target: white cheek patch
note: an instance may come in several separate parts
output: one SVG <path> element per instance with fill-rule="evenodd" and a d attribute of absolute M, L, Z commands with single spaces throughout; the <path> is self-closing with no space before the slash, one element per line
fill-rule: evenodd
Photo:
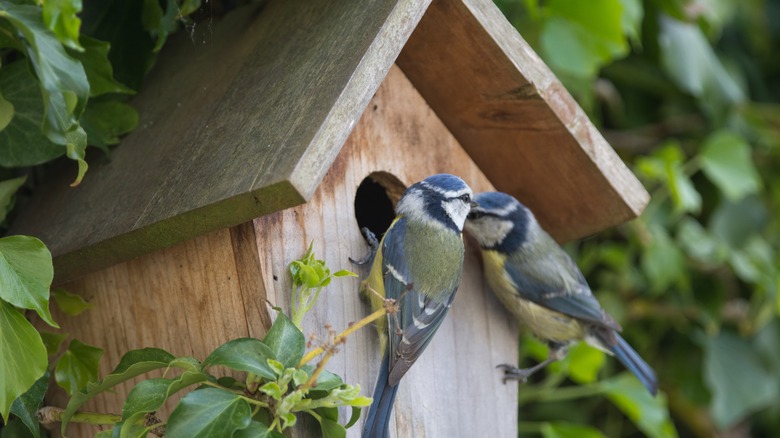
<path fill-rule="evenodd" d="M 442 201 L 442 207 L 449 217 L 457 227 L 460 230 L 462 230 L 467 216 L 470 210 L 470 206 L 458 198 Z"/>
<path fill-rule="evenodd" d="M 484 217 L 469 222 L 468 229 L 480 243 L 484 247 L 492 247 L 502 242 L 513 229 L 513 222 L 509 220 L 503 220 L 493 217 Z"/>

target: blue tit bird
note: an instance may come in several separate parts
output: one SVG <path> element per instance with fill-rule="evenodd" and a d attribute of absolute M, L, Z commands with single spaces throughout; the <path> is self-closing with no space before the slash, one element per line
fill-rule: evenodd
<path fill-rule="evenodd" d="M 582 340 L 616 357 L 654 396 L 657 392 L 658 382 L 654 371 L 618 333 L 621 329 L 620 325 L 602 309 L 576 264 L 539 224 L 531 211 L 511 196 L 500 192 L 486 192 L 474 196 L 479 205 L 471 210 L 464 228 L 480 243 L 485 275 L 488 285 L 507 309 L 538 338 L 547 342 L 551 352 L 546 360 L 530 368 L 520 369 L 507 365 L 501 365 L 505 371 L 505 379 L 525 381 L 530 375 L 552 362 L 563 358 L 572 343 Z"/>
<path fill-rule="evenodd" d="M 362 433 L 365 438 L 380 438 L 388 436 L 390 415 L 400 380 L 419 357 L 431 340 L 449 310 L 459 284 L 464 260 L 464 249 L 462 231 L 466 217 L 473 205 L 471 188 L 457 176 L 439 173 L 409 187 L 397 203 L 396 217 L 383 237 L 373 258 L 370 272 L 361 289 L 375 311 L 384 307 L 387 299 L 396 300 L 397 312 L 379 320 L 377 326 L 383 358 L 373 397 Z"/>

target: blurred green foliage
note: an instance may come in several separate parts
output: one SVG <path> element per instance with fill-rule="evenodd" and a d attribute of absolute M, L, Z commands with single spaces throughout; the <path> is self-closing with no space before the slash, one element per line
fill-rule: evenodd
<path fill-rule="evenodd" d="M 776 436 L 780 430 L 780 312 L 778 247 L 780 228 L 777 211 L 780 199 L 780 112 L 780 0 L 730 0 L 496 0 L 497 4 L 577 99 L 616 150 L 649 190 L 653 198 L 641 218 L 577 244 L 578 262 L 604 307 L 622 323 L 626 337 L 659 373 L 663 395 L 658 401 L 636 399 L 625 376 L 594 378 L 602 368 L 622 372 L 614 360 L 599 359 L 600 353 L 584 345 L 538 380 L 520 388 L 520 430 L 544 436 L 717 436 Z M 523 357 L 544 358 L 543 347 L 530 338 L 522 339 Z M 666 399 L 673 423 L 664 423 Z"/>

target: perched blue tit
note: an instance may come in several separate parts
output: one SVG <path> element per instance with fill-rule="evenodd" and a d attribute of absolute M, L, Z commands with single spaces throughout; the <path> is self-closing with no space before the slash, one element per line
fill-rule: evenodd
<path fill-rule="evenodd" d="M 658 382 L 654 371 L 618 333 L 621 329 L 618 323 L 605 312 L 592 293 L 583 275 L 574 262 L 539 224 L 531 211 L 511 196 L 500 192 L 486 192 L 474 196 L 479 205 L 471 210 L 464 228 L 480 243 L 484 267 L 484 273 L 490 288 L 511 313 L 538 338 L 547 342 L 550 347 L 548 359 L 526 370 L 502 364 L 507 379 L 524 381 L 532 374 L 552 362 L 563 358 L 569 345 L 581 340 L 616 357 L 654 396 L 657 392 Z"/>
<path fill-rule="evenodd" d="M 385 234 L 373 259 L 370 272 L 362 287 L 362 292 L 369 300 L 374 311 L 385 307 L 385 299 L 395 299 L 398 311 L 393 315 L 389 314 L 377 324 L 383 358 L 373 398 L 362 434 L 364 438 L 379 438 L 388 436 L 390 415 L 400 380 L 419 357 L 431 340 L 449 310 L 459 284 L 464 260 L 464 249 L 462 231 L 466 217 L 473 206 L 471 189 L 462 179 L 448 174 L 437 174 L 429 177 L 407 189 L 396 205 L 396 217 Z"/>

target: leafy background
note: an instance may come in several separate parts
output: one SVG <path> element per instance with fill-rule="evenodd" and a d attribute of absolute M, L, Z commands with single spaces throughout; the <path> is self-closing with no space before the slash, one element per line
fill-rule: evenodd
<path fill-rule="evenodd" d="M 571 246 L 578 262 L 604 307 L 622 323 L 628 339 L 658 372 L 667 404 L 630 390 L 624 376 L 596 379 L 604 367 L 609 375 L 622 370 L 601 353 L 583 345 L 575 349 L 570 357 L 528 386 L 520 388 L 520 431 L 552 437 L 575 436 L 776 436 L 780 428 L 780 313 L 777 204 L 780 197 L 780 172 L 776 171 L 780 152 L 780 56 L 780 2 L 773 0 L 730 1 L 726 0 L 546 0 L 496 0 L 503 12 L 557 75 L 652 194 L 652 201 L 639 219 Z M 543 358 L 545 348 L 530 338 L 522 340 L 523 357 Z"/>
<path fill-rule="evenodd" d="M 555 72 L 650 191 L 653 200 L 641 218 L 570 247 L 604 306 L 626 327 L 626 337 L 659 372 L 664 396 L 652 399 L 610 359 L 586 346 L 575 347 L 567 357 L 520 391 L 520 434 L 550 437 L 651 436 L 775 436 L 780 429 L 780 339 L 777 248 L 780 225 L 774 217 L 780 196 L 780 174 L 775 171 L 780 140 L 780 60 L 775 54 L 780 36 L 780 0 L 495 0 L 501 9 Z M 212 1 L 204 13 L 199 0 L 0 0 L 0 221 L 4 227 L 13 217 L 13 206 L 35 188 L 41 164 L 63 157 L 74 161 L 74 185 L 87 173 L 86 148 L 91 145 L 106 151 L 137 124 L 138 116 L 127 100 L 140 89 L 169 33 L 188 25 L 190 15 L 212 17 L 222 4 Z M 31 311 L 56 328 L 48 309 L 50 300 L 67 312 L 79 313 L 89 306 L 64 290 L 51 291 L 51 254 L 34 236 L 0 238 L 0 381 L 8 382 L 0 393 L 0 415 L 17 418 L 1 431 L 3 437 L 28 427 L 36 437 L 40 432 L 33 416 L 51 378 L 72 395 L 95 379 L 101 351 L 62 334 L 35 331 L 23 314 Z M 528 337 L 520 343 L 525 363 L 545 357 L 545 347 Z"/>

